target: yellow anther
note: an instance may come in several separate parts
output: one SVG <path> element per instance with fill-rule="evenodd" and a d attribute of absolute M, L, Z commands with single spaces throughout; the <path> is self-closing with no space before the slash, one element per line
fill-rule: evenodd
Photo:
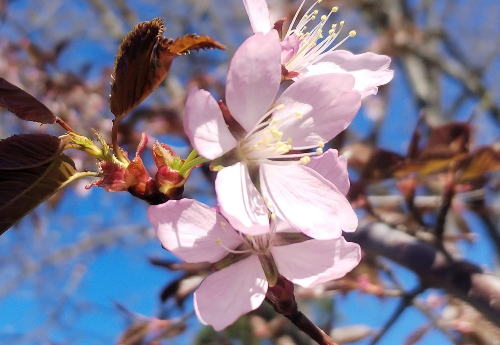
<path fill-rule="evenodd" d="M 309 156 L 305 156 L 300 158 L 300 162 L 305 165 L 309 163 L 311 159 L 310 158 Z"/>
<path fill-rule="evenodd" d="M 291 144 L 292 142 L 292 138 L 288 138 L 287 141 L 288 144 Z"/>
<path fill-rule="evenodd" d="M 301 112 L 297 111 L 296 110 L 295 115 L 298 119 L 301 119 L 303 116 Z"/>
<path fill-rule="evenodd" d="M 329 35 L 332 36 L 335 34 L 335 30 L 334 29 L 330 29 L 329 31 Z"/>
<path fill-rule="evenodd" d="M 215 240 L 216 244 L 221 244 L 222 243 L 222 239 L 220 238 L 218 238 Z"/>
<path fill-rule="evenodd" d="M 342 27 L 344 25 L 344 21 L 342 21 L 338 24 Z"/>
<path fill-rule="evenodd" d="M 332 13 L 336 13 L 338 11 L 338 7 L 336 6 L 332 8 L 331 11 Z"/>
<path fill-rule="evenodd" d="M 351 37 L 355 37 L 356 36 L 356 32 L 357 31 L 353 30 L 349 32 L 349 36 Z"/>
<path fill-rule="evenodd" d="M 326 15 L 322 15 L 321 17 L 321 21 L 326 21 L 327 17 Z"/>
<path fill-rule="evenodd" d="M 311 19 L 313 22 L 316 18 L 316 16 L 314 15 L 313 16 L 312 14 Z"/>
<path fill-rule="evenodd" d="M 317 0 L 317 3 L 321 3 L 323 1 L 321 0 Z"/>
<path fill-rule="evenodd" d="M 223 221 L 220 222 L 221 226 L 223 226 L 223 227 L 227 225 L 227 223 Z"/>
<path fill-rule="evenodd" d="M 318 141 L 318 145 L 320 148 L 324 148 L 325 145 L 323 141 Z"/>
<path fill-rule="evenodd" d="M 313 15 L 317 15 L 318 14 L 318 10 L 314 10 L 312 13 Z"/>
<path fill-rule="evenodd" d="M 271 212 L 270 219 L 274 221 L 275 219 L 276 221 L 276 216 L 273 212 L 272 214 Z"/>
<path fill-rule="evenodd" d="M 334 30 L 336 29 L 337 25 L 338 24 L 332 24 L 331 28 Z"/>
<path fill-rule="evenodd" d="M 283 104 L 279 104 L 276 108 L 276 110 L 280 110 L 284 108 L 286 106 Z"/>
<path fill-rule="evenodd" d="M 321 155 L 323 153 L 323 149 L 319 147 L 319 148 L 316 149 L 316 153 L 319 155 Z"/>

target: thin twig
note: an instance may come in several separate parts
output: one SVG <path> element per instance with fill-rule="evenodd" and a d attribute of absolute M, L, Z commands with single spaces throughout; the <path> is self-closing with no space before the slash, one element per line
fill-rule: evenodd
<path fill-rule="evenodd" d="M 404 311 L 407 307 L 411 306 L 414 298 L 426 289 L 422 287 L 419 287 L 414 291 L 404 295 L 399 306 L 391 317 L 386 323 L 380 332 L 375 335 L 369 345 L 375 345 L 385 334 L 393 325 Z"/>
<path fill-rule="evenodd" d="M 455 172 L 452 168 L 448 175 L 448 179 L 445 184 L 441 207 L 440 208 L 437 217 L 435 229 L 435 244 L 438 249 L 444 254 L 449 263 L 453 261 L 453 259 L 447 251 L 444 246 L 443 241 L 443 237 L 445 229 L 445 225 L 446 217 L 451 206 L 452 200 L 455 193 Z"/>
<path fill-rule="evenodd" d="M 432 321 L 434 327 L 435 327 L 441 331 L 448 339 L 457 345 L 462 345 L 462 343 L 458 337 L 457 337 L 452 333 L 445 327 L 442 326 L 437 318 L 432 314 L 427 306 L 423 303 L 415 299 L 414 301 L 413 299 L 413 306 L 416 308 L 425 315 Z"/>

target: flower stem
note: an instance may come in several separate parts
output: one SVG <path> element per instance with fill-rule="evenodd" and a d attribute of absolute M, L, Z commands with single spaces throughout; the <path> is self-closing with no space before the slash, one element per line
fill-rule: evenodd
<path fill-rule="evenodd" d="M 57 117 L 55 122 L 59 124 L 62 128 L 69 132 L 73 133 L 78 134 L 75 130 L 70 127 L 65 121 L 58 117 Z"/>
<path fill-rule="evenodd" d="M 196 149 L 193 149 L 188 156 L 185 161 L 185 163 L 186 163 L 192 160 L 197 157 L 198 154 Z"/>
<path fill-rule="evenodd" d="M 182 175 L 186 174 L 189 171 L 196 166 L 203 163 L 209 161 L 203 157 L 199 156 L 195 158 L 188 161 L 188 159 L 186 159 L 186 160 L 181 168 L 180 167 L 179 173 Z"/>
<path fill-rule="evenodd" d="M 113 120 L 112 135 L 112 144 L 114 153 L 119 161 L 126 164 L 128 163 L 128 159 L 125 158 L 122 151 L 118 145 L 118 133 L 119 125 L 121 118 L 117 117 Z"/>
<path fill-rule="evenodd" d="M 322 330 L 310 320 L 301 312 L 297 311 L 294 315 L 285 315 L 295 326 L 305 333 L 320 345 L 340 345 L 331 338 Z"/>
<path fill-rule="evenodd" d="M 320 345 L 339 345 L 301 312 L 298 309 L 293 290 L 294 290 L 293 283 L 289 281 L 281 275 L 279 275 L 277 283 L 273 287 L 269 286 L 266 296 L 266 300 L 272 305 L 276 312 L 288 318 L 295 326 L 308 335 L 311 339 L 315 341 Z"/>

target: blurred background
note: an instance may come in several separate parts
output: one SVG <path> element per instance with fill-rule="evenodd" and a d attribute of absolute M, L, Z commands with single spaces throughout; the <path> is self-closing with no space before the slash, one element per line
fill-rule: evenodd
<path fill-rule="evenodd" d="M 328 145 L 339 150 L 349 158 L 352 187 L 349 196 L 360 215 L 363 238 L 349 238 L 360 242 L 365 253 L 362 264 L 346 278 L 311 289 L 295 289 L 300 309 L 341 344 L 500 344 L 499 323 L 460 297 L 461 276 L 447 284 L 452 267 L 444 265 L 442 286 L 429 265 L 417 271 L 412 265 L 421 260 L 441 258 L 450 264 L 460 258 L 494 280 L 500 252 L 499 213 L 499 186 L 500 84 L 500 3 L 496 0 L 325 0 L 317 5 L 320 13 L 339 6 L 330 23 L 345 21 L 342 38 L 354 29 L 358 33 L 339 47 L 359 54 L 368 51 L 391 56 L 394 79 L 375 96 L 367 98 L 352 125 Z M 207 272 L 180 264 L 175 257 L 162 249 L 146 217 L 147 204 L 126 193 L 108 193 L 98 187 L 84 188 L 92 181 L 82 179 L 56 194 L 0 237 L 0 344 L 291 344 L 312 344 L 266 304 L 220 334 L 199 324 L 193 312 L 191 293 Z M 174 38 L 189 33 L 207 34 L 228 47 L 226 51 L 202 51 L 178 57 L 162 85 L 121 123 L 119 142 L 132 156 L 144 131 L 153 145 L 155 139 L 174 148 L 184 159 L 191 150 L 181 125 L 187 88 L 193 84 L 211 91 L 215 98 L 222 99 L 228 63 L 235 50 L 252 32 L 241 0 L 35 0 L 0 0 L 0 77 L 28 91 L 80 133 L 93 138 L 93 128 L 109 141 L 113 116 L 109 109 L 110 84 L 115 55 L 124 36 L 138 23 L 158 17 L 166 20 L 165 36 Z M 14 134 L 40 132 L 62 135 L 60 127 L 21 121 L 3 109 L 0 114 L 0 139 Z M 186 185 L 185 196 L 214 205 L 213 175 L 206 166 L 195 170 Z M 380 243 L 370 236 L 373 224 L 382 224 L 387 234 L 427 252 L 407 258 L 398 242 Z M 269 0 L 271 19 L 292 18 L 301 2 Z M 78 151 L 68 151 L 78 169 L 97 170 L 95 161 Z M 154 163 L 148 149 L 142 158 L 154 175 Z"/>

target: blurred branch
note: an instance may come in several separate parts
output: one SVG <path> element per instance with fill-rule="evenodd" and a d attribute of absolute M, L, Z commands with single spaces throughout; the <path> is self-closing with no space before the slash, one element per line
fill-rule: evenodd
<path fill-rule="evenodd" d="M 434 27 L 423 29 L 416 26 L 409 14 L 406 4 L 406 0 L 392 1 L 363 0 L 358 2 L 358 6 L 373 27 L 385 33 L 389 38 L 394 50 L 402 59 L 404 68 L 407 70 L 409 82 L 418 101 L 425 114 L 427 122 L 432 126 L 443 122 L 439 101 L 440 91 L 436 71 L 440 71 L 456 80 L 465 87 L 470 96 L 477 97 L 481 102 L 482 107 L 489 111 L 496 120 L 500 122 L 500 108 L 493 103 L 492 96 L 483 82 L 484 68 L 479 70 L 467 63 L 464 57 L 456 49 L 447 49 L 452 57 L 447 57 L 435 48 L 441 44 L 449 48 L 450 44 L 449 38 L 441 27 Z M 461 55 L 459 59 L 456 55 Z"/>
<path fill-rule="evenodd" d="M 127 33 L 124 28 L 122 23 L 109 7 L 103 0 L 88 0 L 89 4 L 96 10 L 100 17 L 102 23 L 107 32 L 107 35 L 119 41 L 123 39 Z"/>
<path fill-rule="evenodd" d="M 382 223 L 365 223 L 359 227 L 355 233 L 345 233 L 344 235 L 347 240 L 356 242 L 361 245 L 362 249 L 372 255 L 381 255 L 406 267 L 418 275 L 423 285 L 442 289 L 447 293 L 456 297 L 472 305 L 494 324 L 500 327 L 500 277 L 487 273 L 481 267 L 466 261 L 455 261 L 449 263 L 444 255 L 432 246 Z"/>

